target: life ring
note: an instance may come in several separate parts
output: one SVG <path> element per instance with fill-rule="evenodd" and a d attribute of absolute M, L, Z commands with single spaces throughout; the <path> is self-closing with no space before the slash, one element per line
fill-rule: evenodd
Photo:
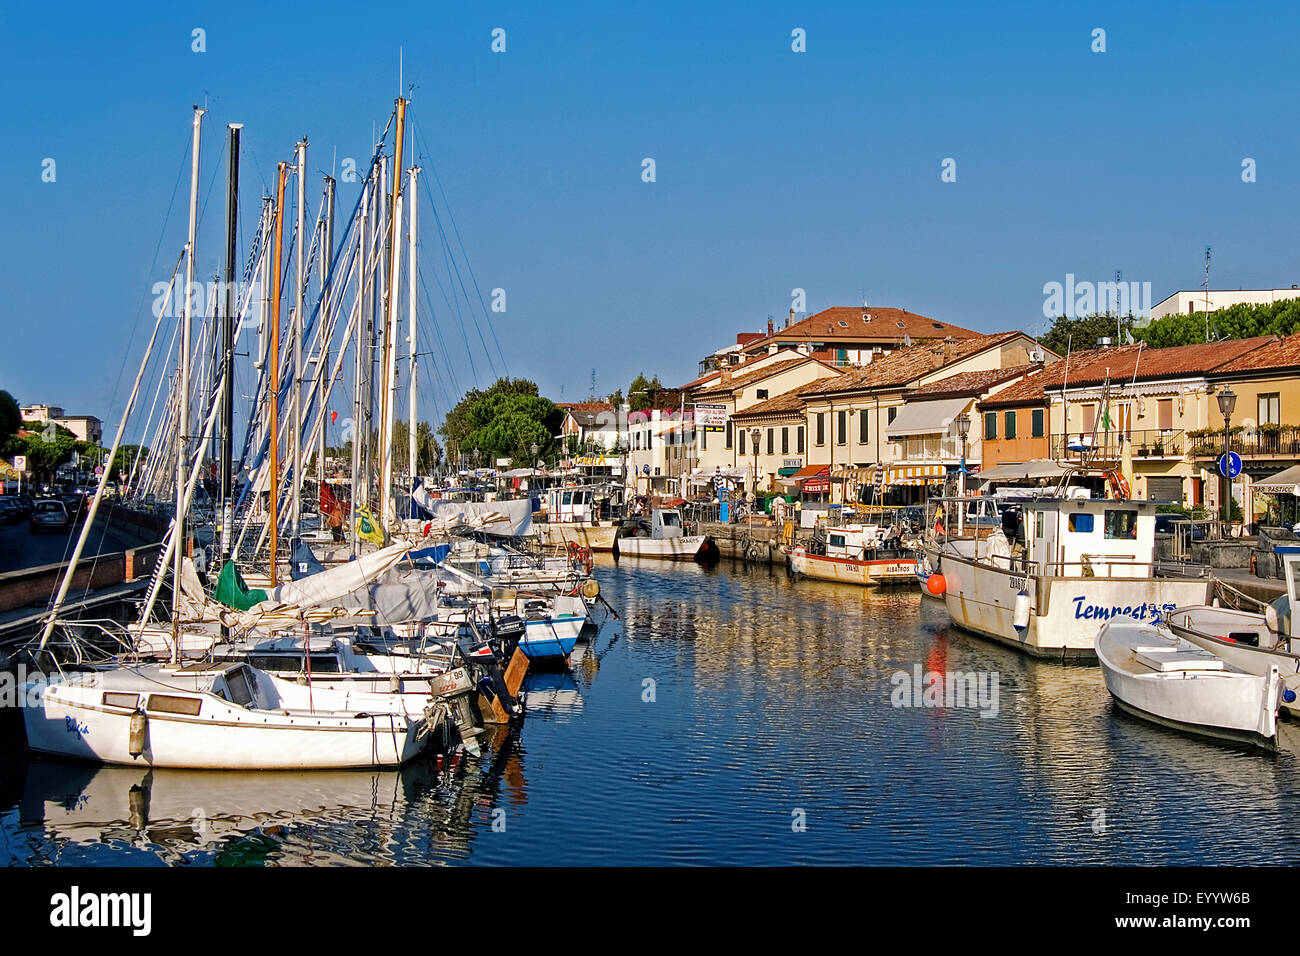
<path fill-rule="evenodd" d="M 1123 474 L 1115 470 L 1108 472 L 1107 478 L 1111 488 L 1117 498 L 1121 500 L 1128 500 L 1131 496 L 1131 490 L 1129 482 Z"/>

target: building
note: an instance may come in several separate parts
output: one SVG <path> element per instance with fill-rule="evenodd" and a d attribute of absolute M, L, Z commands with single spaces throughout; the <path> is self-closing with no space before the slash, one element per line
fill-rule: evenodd
<path fill-rule="evenodd" d="M 612 403 L 598 402 L 564 403 L 555 403 L 565 414 L 559 437 L 567 449 L 571 447 L 574 451 L 611 452 L 625 446 L 626 442 L 628 406 L 616 410 Z"/>
<path fill-rule="evenodd" d="M 49 422 L 67 429 L 80 441 L 96 444 L 102 443 L 102 421 L 95 416 L 83 415 L 66 415 L 62 407 L 36 404 L 22 407 L 20 411 L 23 423 L 34 425 L 42 425 Z"/>
<path fill-rule="evenodd" d="M 1171 314 L 1189 314 L 1206 311 L 1214 311 L 1238 304 L 1269 304 L 1288 299 L 1300 298 L 1300 287 L 1293 285 L 1288 289 L 1248 290 L 1178 290 L 1151 308 L 1151 316 L 1153 320 L 1162 318 Z"/>

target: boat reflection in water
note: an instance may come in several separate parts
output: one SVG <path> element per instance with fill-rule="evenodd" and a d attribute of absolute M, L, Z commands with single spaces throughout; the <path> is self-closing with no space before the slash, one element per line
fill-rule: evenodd
<path fill-rule="evenodd" d="M 503 778 L 508 778 L 512 804 L 524 803 L 523 782 L 510 729 L 501 728 L 481 758 L 419 760 L 400 770 L 302 773 L 194 771 L 101 766 L 38 761 L 28 762 L 14 831 L 5 813 L 11 864 L 160 862 L 229 865 L 338 865 L 451 862 L 470 858 L 475 830 L 489 817 Z"/>

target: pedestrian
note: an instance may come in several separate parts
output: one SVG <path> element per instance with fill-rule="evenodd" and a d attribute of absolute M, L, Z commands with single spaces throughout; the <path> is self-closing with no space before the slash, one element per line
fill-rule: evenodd
<path fill-rule="evenodd" d="M 330 528 L 333 542 L 338 543 L 342 543 L 344 539 L 342 528 L 344 517 L 343 507 L 337 498 L 334 498 L 327 515 L 327 523 Z"/>

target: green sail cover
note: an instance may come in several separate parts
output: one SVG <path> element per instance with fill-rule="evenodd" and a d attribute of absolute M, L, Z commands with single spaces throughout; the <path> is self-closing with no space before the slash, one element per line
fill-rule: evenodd
<path fill-rule="evenodd" d="M 243 611 L 248 610 L 255 605 L 267 600 L 268 596 L 264 590 L 258 589 L 249 590 L 233 561 L 228 561 L 220 572 L 214 595 L 215 599 L 226 606 Z"/>

